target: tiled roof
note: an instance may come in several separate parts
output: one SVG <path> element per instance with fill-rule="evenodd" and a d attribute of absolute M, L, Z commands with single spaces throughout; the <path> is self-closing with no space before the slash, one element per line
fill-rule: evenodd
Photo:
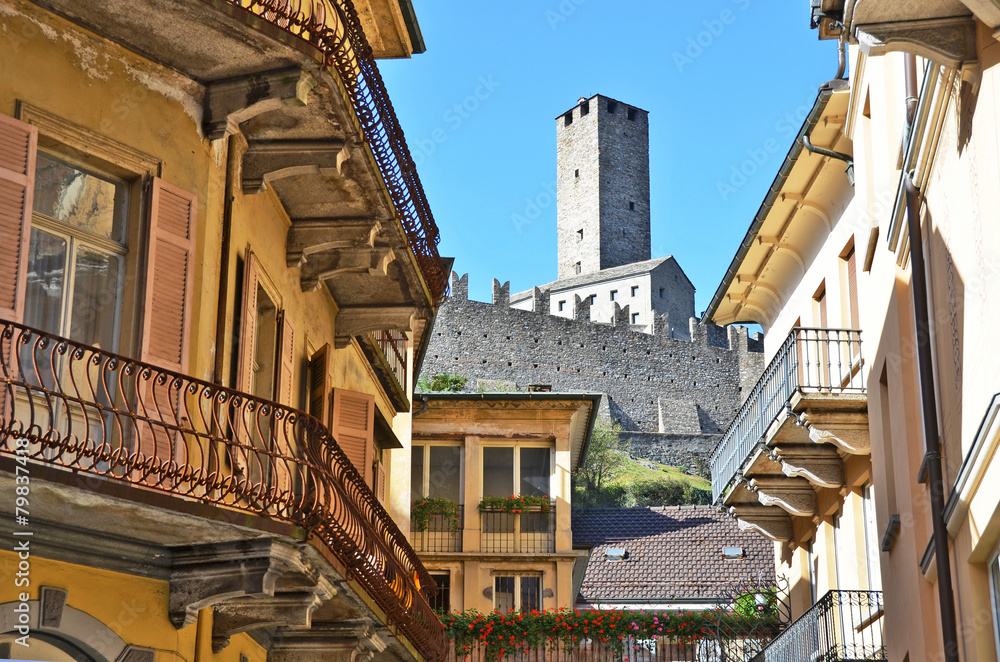
<path fill-rule="evenodd" d="M 648 273 L 668 261 L 675 259 L 671 256 L 666 256 L 645 261 L 637 262 L 561 279 L 538 286 L 541 291 L 559 291 L 611 280 Z M 533 290 L 524 290 L 510 295 L 510 301 L 515 302 L 531 297 Z"/>
<path fill-rule="evenodd" d="M 592 548 L 579 599 L 583 603 L 613 602 L 617 601 L 661 603 L 681 599 L 713 599 L 722 594 L 726 585 L 750 578 L 774 581 L 774 544 L 756 533 L 739 531 L 736 521 L 720 513 L 713 506 L 684 506 L 674 507 L 574 509 L 572 519 L 574 548 Z M 743 559 L 725 560 L 722 554 L 722 547 L 742 547 L 744 555 Z M 608 561 L 604 553 L 610 548 L 623 548 L 627 554 L 624 561 Z"/>

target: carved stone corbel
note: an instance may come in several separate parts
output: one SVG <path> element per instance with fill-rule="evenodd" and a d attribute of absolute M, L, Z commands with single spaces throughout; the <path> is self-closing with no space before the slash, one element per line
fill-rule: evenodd
<path fill-rule="evenodd" d="M 242 177 L 242 190 L 248 194 L 261 192 L 268 182 L 289 177 L 310 174 L 326 175 L 339 173 L 343 162 L 350 157 L 343 140 L 332 139 L 328 140 L 251 140 L 243 158 Z"/>
<path fill-rule="evenodd" d="M 868 56 L 876 56 L 895 51 L 911 53 L 953 68 L 977 60 L 975 19 L 971 16 L 966 16 L 905 21 L 874 23 L 856 26 L 854 32 L 861 51 Z"/>
<path fill-rule="evenodd" d="M 284 106 L 306 106 L 309 93 L 318 83 L 309 72 L 297 67 L 292 67 L 230 78 L 211 82 L 206 85 L 204 108 L 204 132 L 210 140 L 220 139 L 237 132 L 239 124 L 265 112 L 280 109 Z"/>
<path fill-rule="evenodd" d="M 312 256 L 326 252 L 344 249 L 367 247 L 371 250 L 375 248 L 376 241 L 383 229 L 382 221 L 373 217 L 351 217 L 353 218 L 294 219 L 288 231 L 286 242 L 286 263 L 289 268 L 301 267 Z"/>
<path fill-rule="evenodd" d="M 367 623 L 337 623 L 335 624 L 318 624 L 307 630 L 300 630 L 288 628 L 279 628 L 274 637 L 274 641 L 268 656 L 268 662 L 370 662 L 376 653 L 384 651 L 388 646 L 388 641 Z"/>
<path fill-rule="evenodd" d="M 775 451 L 780 460 L 782 472 L 787 476 L 804 478 L 814 485 L 827 488 L 838 488 L 844 484 L 844 473 L 843 462 L 836 448 L 825 445 L 774 447 Z"/>
<path fill-rule="evenodd" d="M 757 493 L 759 503 L 765 506 L 778 506 L 790 514 L 798 516 L 810 516 L 817 512 L 817 500 L 815 491 L 808 481 L 803 478 L 795 478 L 764 476 L 760 476 L 750 479 L 751 488 Z"/>
<path fill-rule="evenodd" d="M 416 318 L 421 317 L 420 310 L 412 305 L 388 306 L 375 306 L 341 307 L 338 313 L 335 324 L 335 348 L 342 348 L 349 346 L 352 337 L 366 333 L 381 330 L 397 330 L 407 332 L 412 331 Z"/>
<path fill-rule="evenodd" d="M 756 505 L 742 505 L 730 507 L 730 514 L 737 518 L 739 529 L 743 531 L 751 530 L 757 532 L 771 540 L 778 542 L 787 542 L 793 539 L 793 529 L 791 517 L 783 510 L 771 507 Z"/>
<path fill-rule="evenodd" d="M 280 626 L 310 627 L 312 614 L 320 605 L 331 597 L 336 591 L 326 582 L 312 591 L 277 594 L 273 596 L 246 597 L 229 600 L 215 606 L 214 611 L 212 637 L 212 651 L 218 653 L 227 646 L 232 635 L 263 627 Z"/>

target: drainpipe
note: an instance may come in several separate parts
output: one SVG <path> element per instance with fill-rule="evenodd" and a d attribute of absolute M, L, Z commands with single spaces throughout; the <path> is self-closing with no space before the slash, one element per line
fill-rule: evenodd
<path fill-rule="evenodd" d="M 848 154 L 820 147 L 815 146 L 811 143 L 808 135 L 804 135 L 802 141 L 805 148 L 811 152 L 843 161 L 847 163 L 846 173 L 850 184 L 853 188 L 855 182 L 853 157 Z"/>
<path fill-rule="evenodd" d="M 919 216 L 920 202 L 919 192 L 908 175 L 904 179 L 909 239 L 913 300 L 917 347 L 917 365 L 921 398 L 925 451 L 924 461 L 930 494 L 934 544 L 944 657 L 945 662 L 958 662 L 958 642 L 949 548 L 949 536 L 944 518 L 944 484 L 937 416 L 936 396 L 934 391 L 926 276 Z"/>
<path fill-rule="evenodd" d="M 914 118 L 918 100 L 916 65 L 916 56 L 913 54 L 906 54 L 904 61 L 904 66 L 906 119 L 906 135 L 909 135 Z"/>
<path fill-rule="evenodd" d="M 227 138 L 227 160 L 221 240 L 219 283 L 219 291 L 217 307 L 217 315 L 214 372 L 214 383 L 225 386 L 224 367 L 225 363 L 227 302 L 230 265 L 230 247 L 235 183 L 237 175 L 238 145 L 236 135 L 232 134 Z"/>

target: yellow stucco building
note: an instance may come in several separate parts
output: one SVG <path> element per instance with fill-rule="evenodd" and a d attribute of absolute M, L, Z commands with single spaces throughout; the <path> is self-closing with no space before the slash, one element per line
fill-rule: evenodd
<path fill-rule="evenodd" d="M 393 456 L 409 445 L 411 387 L 429 324 L 446 288 L 447 267 L 437 251 L 438 233 L 374 61 L 379 57 L 405 57 L 424 48 L 409 1 L 379 0 L 275 3 L 252 0 L 81 3 L 4 0 L 0 5 L 0 326 L 0 505 L 5 546 L 0 556 L 0 657 L 47 660 L 431 660 L 445 651 L 445 636 L 427 601 L 434 583 L 393 519 L 406 520 L 409 506 L 394 510 L 385 485 L 400 478 Z"/>

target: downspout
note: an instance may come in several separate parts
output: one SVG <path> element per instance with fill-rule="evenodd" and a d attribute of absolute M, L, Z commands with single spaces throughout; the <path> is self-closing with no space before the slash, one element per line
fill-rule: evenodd
<path fill-rule="evenodd" d="M 846 173 L 850 184 L 853 188 L 855 182 L 853 156 L 845 153 L 839 152 L 825 148 L 814 146 L 809 139 L 809 135 L 804 135 L 802 141 L 805 148 L 810 152 L 847 162 L 847 166 Z"/>
<path fill-rule="evenodd" d="M 921 398 L 925 451 L 923 463 L 926 468 L 930 496 L 939 603 L 945 662 L 958 662 L 958 642 L 949 548 L 949 536 L 944 517 L 944 484 L 937 416 L 936 396 L 934 390 L 926 275 L 919 215 L 920 205 L 919 192 L 908 174 L 904 179 L 911 265 L 911 276 L 917 349 L 917 366 Z"/>
<path fill-rule="evenodd" d="M 220 385 L 225 385 L 224 361 L 226 353 L 226 321 L 230 264 L 230 247 L 235 183 L 237 175 L 238 157 L 237 159 L 238 144 L 236 134 L 231 134 L 227 140 L 227 159 L 222 226 L 217 314 L 214 371 L 213 381 Z"/>

